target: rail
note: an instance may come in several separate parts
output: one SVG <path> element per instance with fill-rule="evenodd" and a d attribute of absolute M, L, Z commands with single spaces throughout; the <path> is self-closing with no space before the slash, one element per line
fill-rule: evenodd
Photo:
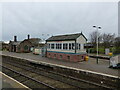
<path fill-rule="evenodd" d="M 50 71 L 47 71 L 40 68 L 36 68 L 36 67 L 34 68 L 39 69 L 43 71 L 44 71 L 55 74 L 60 76 L 74 80 L 82 82 L 93 85 L 98 86 L 100 89 L 100 87 L 104 88 L 111 89 L 111 87 L 106 86 L 95 83 L 88 81 L 80 79 L 74 77 L 68 76 L 58 73 Z M 24 69 L 23 65 L 24 67 L 25 65 L 25 64 L 20 65 L 18 64 L 14 65 L 16 64 L 10 63 L 8 64 L 10 64 Z M 28 70 L 38 74 L 42 74 L 31 69 L 26 69 L 28 68 L 25 69 Z M 76 87 L 81 88 L 80 86 L 75 85 L 68 83 L 66 84 L 72 85 Z M 43 74 L 41 75 L 46 76 L 50 78 L 54 79 L 54 78 Z M 32 67 L 32 68 L 34 67 L 30 65 L 26 65 L 26 68 L 27 67 Z M 56 79 L 56 80 L 66 83 L 60 79 Z M 8 62 L 7 61 L 7 63 L 8 63 Z M 21 67 L 21 66 L 22 66 L 23 67 Z M 83 88 L 82 87 L 82 89 L 83 89 Z"/>
<path fill-rule="evenodd" d="M 13 72 L 19 74 L 19 75 L 27 78 L 31 80 L 41 84 L 45 86 L 54 90 L 58 90 L 56 88 L 47 84 L 37 80 L 33 78 L 21 73 L 21 72 L 16 71 L 10 68 L 0 65 L 0 66 Z"/>

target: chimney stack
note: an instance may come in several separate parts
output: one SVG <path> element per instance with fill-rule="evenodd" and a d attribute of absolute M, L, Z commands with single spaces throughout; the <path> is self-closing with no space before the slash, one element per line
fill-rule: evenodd
<path fill-rule="evenodd" d="M 14 42 L 17 42 L 17 36 L 14 36 Z"/>
<path fill-rule="evenodd" d="M 30 35 L 28 33 L 28 39 L 30 39 Z"/>

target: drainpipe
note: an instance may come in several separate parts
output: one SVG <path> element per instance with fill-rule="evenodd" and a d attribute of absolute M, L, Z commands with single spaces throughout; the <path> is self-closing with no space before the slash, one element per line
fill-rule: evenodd
<path fill-rule="evenodd" d="M 45 55 L 46 53 L 45 57 L 47 57 L 47 40 L 45 43 L 46 47 L 45 45 L 46 50 Z"/>
<path fill-rule="evenodd" d="M 76 38 L 75 40 L 75 54 L 76 52 Z"/>

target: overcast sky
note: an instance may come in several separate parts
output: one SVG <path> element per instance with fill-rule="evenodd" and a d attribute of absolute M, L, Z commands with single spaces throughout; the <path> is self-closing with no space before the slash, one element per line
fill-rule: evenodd
<path fill-rule="evenodd" d="M 43 37 L 40 35 L 45 34 L 50 34 L 50 36 L 54 35 L 65 34 L 78 33 L 82 31 L 84 35 L 88 38 L 89 38 L 89 34 L 93 31 L 95 31 L 92 26 L 95 25 L 101 26 L 103 28 L 99 31 L 102 33 L 113 33 L 118 34 L 118 10 L 117 1 L 116 3 L 112 2 L 69 2 L 39 2 L 35 3 L 26 2 L 22 3 L 6 3 L 2 4 L 2 40 L 6 41 L 13 40 L 13 36 L 17 34 L 18 40 L 22 40 L 26 38 L 27 38 L 27 34 L 30 34 L 32 38 L 39 38 Z"/>

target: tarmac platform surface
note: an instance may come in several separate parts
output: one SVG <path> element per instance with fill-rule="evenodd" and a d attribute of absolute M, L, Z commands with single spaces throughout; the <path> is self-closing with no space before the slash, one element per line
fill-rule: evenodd
<path fill-rule="evenodd" d="M 24 85 L 20 83 L 14 79 L 5 74 L 1 72 L 0 73 L 0 77 L 1 81 L 2 89 L 6 89 L 15 88 L 13 89 L 21 88 L 23 90 L 31 90 L 29 88 Z"/>
<path fill-rule="evenodd" d="M 95 58 L 89 58 L 89 59 L 88 61 L 76 62 L 71 62 L 62 60 L 52 59 L 40 56 L 41 55 L 35 55 L 31 53 L 17 53 L 5 51 L 2 52 L 3 55 L 14 56 L 20 58 L 35 60 L 39 62 L 40 61 L 48 63 L 60 65 L 68 67 L 72 67 L 74 68 L 86 70 L 95 72 L 108 75 L 115 76 L 119 77 L 120 75 L 120 69 L 114 69 L 108 68 L 109 66 L 109 60 L 101 59 L 99 59 L 99 63 L 97 65 L 96 60 Z"/>

